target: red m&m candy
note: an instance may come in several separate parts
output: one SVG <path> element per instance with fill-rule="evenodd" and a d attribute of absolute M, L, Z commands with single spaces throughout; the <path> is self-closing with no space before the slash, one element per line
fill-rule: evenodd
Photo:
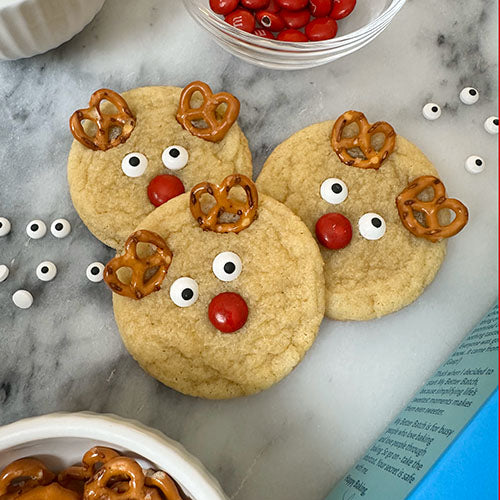
<path fill-rule="evenodd" d="M 263 9 L 267 8 L 270 2 L 270 0 L 240 0 L 242 6 L 251 10 L 254 10 Z"/>
<path fill-rule="evenodd" d="M 317 238 L 320 244 L 329 249 L 341 249 L 347 246 L 350 242 L 352 238 L 352 227 L 349 220 L 341 214 L 337 213 L 329 213 L 322 216 L 316 223 L 315 230 Z"/>
<path fill-rule="evenodd" d="M 265 28 L 270 30 L 274 32 L 283 30 L 285 26 L 284 22 L 280 15 L 266 10 L 257 12 L 256 17 L 258 22 Z"/>
<path fill-rule="evenodd" d="M 298 30 L 293 29 L 289 29 L 283 31 L 279 33 L 277 39 L 282 41 L 303 42 L 307 42 L 308 40 L 307 36 L 305 34 Z"/>
<path fill-rule="evenodd" d="M 309 9 L 312 16 L 317 17 L 325 17 L 329 15 L 332 9 L 332 0 L 309 0 Z"/>
<path fill-rule="evenodd" d="M 316 41 L 327 40 L 335 37 L 338 28 L 335 20 L 328 17 L 315 19 L 306 25 L 305 29 L 305 33 L 308 39 L 312 41 Z"/>
<path fill-rule="evenodd" d="M 269 3 L 269 5 L 263 10 L 265 10 L 271 13 L 277 13 L 279 12 L 281 8 L 279 4 L 278 5 L 277 0 L 270 0 Z"/>
<path fill-rule="evenodd" d="M 177 176 L 166 174 L 162 174 L 153 178 L 150 182 L 147 189 L 148 196 L 152 204 L 157 207 L 177 196 L 184 193 L 185 189 L 182 182 Z"/>
<path fill-rule="evenodd" d="M 240 0 L 210 0 L 210 6 L 213 11 L 218 14 L 225 15 L 229 14 L 237 8 Z"/>
<path fill-rule="evenodd" d="M 235 27 L 247 32 L 252 33 L 255 28 L 255 19 L 254 15 L 250 12 L 246 10 L 242 9 L 237 9 L 225 17 L 225 21 Z"/>
<path fill-rule="evenodd" d="M 336 20 L 342 19 L 349 15 L 354 9 L 356 4 L 356 0 L 333 0 L 333 5 L 332 9 L 330 13 L 330 17 Z"/>
<path fill-rule="evenodd" d="M 209 305 L 208 312 L 209 319 L 215 328 L 224 333 L 233 333 L 243 327 L 247 320 L 248 316 L 248 307 L 245 301 L 239 294 L 231 292 L 224 292 L 214 297 Z"/>
<path fill-rule="evenodd" d="M 280 11 L 280 16 L 283 20 L 287 28 L 295 29 L 299 29 L 305 26 L 309 22 L 310 18 L 310 13 L 308 9 L 306 9 L 295 11 L 285 10 Z"/>
<path fill-rule="evenodd" d="M 253 34 L 264 38 L 271 39 L 275 39 L 275 37 L 271 31 L 267 29 L 262 28 L 258 28 L 254 30 Z"/>
<path fill-rule="evenodd" d="M 282 8 L 290 10 L 300 10 L 306 8 L 308 5 L 308 1 L 310 0 L 277 0 L 277 2 Z"/>

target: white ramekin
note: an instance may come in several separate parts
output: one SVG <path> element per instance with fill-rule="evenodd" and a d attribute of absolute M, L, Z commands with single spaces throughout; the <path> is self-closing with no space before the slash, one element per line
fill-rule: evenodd
<path fill-rule="evenodd" d="M 50 468 L 57 471 L 74 464 L 79 463 L 85 451 L 96 445 L 107 446 L 137 459 L 142 466 L 166 471 L 182 488 L 185 494 L 194 500 L 228 500 L 217 482 L 197 459 L 189 454 L 180 444 L 168 438 L 159 432 L 146 427 L 139 423 L 108 414 L 102 415 L 85 412 L 80 413 L 57 413 L 21 420 L 0 428 L 0 470 L 14 460 L 28 456 L 40 458 Z"/>
<path fill-rule="evenodd" d="M 94 17 L 101 8 L 105 0 L 0 0 L 0 60 L 6 60 L 22 58 L 45 52 L 60 45 L 82 30 Z"/>

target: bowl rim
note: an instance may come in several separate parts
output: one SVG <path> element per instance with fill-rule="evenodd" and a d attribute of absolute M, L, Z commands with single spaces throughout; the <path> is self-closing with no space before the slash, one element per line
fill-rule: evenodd
<path fill-rule="evenodd" d="M 360 28 L 350 33 L 329 40 L 312 42 L 289 42 L 272 39 L 267 39 L 238 29 L 227 23 L 221 18 L 207 7 L 203 7 L 194 5 L 192 0 L 183 0 L 183 4 L 191 16 L 206 29 L 205 23 L 212 25 L 218 29 L 226 35 L 252 45 L 274 50 L 274 51 L 283 49 L 292 53 L 296 51 L 301 52 L 327 50 L 343 44 L 360 41 L 387 19 L 391 19 L 403 6 L 407 0 L 392 0 L 390 5 L 377 17 Z"/>
<path fill-rule="evenodd" d="M 120 417 L 113 414 L 98 414 L 91 412 L 61 412 L 22 419 L 0 427 L 0 453 L 5 450 L 35 441 L 41 441 L 53 438 L 81 438 L 107 442 L 112 446 L 122 447 L 143 457 L 164 470 L 188 490 L 189 495 L 195 500 L 228 500 L 217 480 L 211 475 L 197 458 L 192 455 L 180 444 L 157 430 L 146 426 L 137 421 Z"/>

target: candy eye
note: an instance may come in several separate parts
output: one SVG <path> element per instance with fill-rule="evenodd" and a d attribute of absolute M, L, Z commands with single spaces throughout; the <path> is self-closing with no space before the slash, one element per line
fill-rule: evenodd
<path fill-rule="evenodd" d="M 365 239 L 372 240 L 377 240 L 383 237 L 386 231 L 386 224 L 384 219 L 379 215 L 375 213 L 365 213 L 359 220 L 359 230 L 361 234 Z"/>
<path fill-rule="evenodd" d="M 438 119 L 441 115 L 441 110 L 440 106 L 434 103 L 427 103 L 423 108 L 422 112 L 424 117 L 428 120 L 434 120 Z"/>
<path fill-rule="evenodd" d="M 188 277 L 181 277 L 176 280 L 170 287 L 170 296 L 175 305 L 182 308 L 192 306 L 197 300 L 199 295 L 198 286 L 196 281 Z"/>
<path fill-rule="evenodd" d="M 42 281 L 50 281 L 56 277 L 57 273 L 57 269 L 54 263 L 49 261 L 45 261 L 40 263 L 36 269 L 36 277 Z"/>
<path fill-rule="evenodd" d="M 122 169 L 125 174 L 130 177 L 138 177 L 143 175 L 148 165 L 148 161 L 145 155 L 137 152 L 133 152 L 128 154 L 123 158 L 122 163 Z"/>
<path fill-rule="evenodd" d="M 498 129 L 499 121 L 498 117 L 494 116 L 490 116 L 492 117 L 487 118 L 484 123 L 484 127 L 487 132 L 491 134 L 498 134 Z"/>
<path fill-rule="evenodd" d="M 475 174 L 481 173 L 484 170 L 485 164 L 484 160 L 481 157 L 473 155 L 466 159 L 465 165 L 465 169 L 470 173 Z"/>
<path fill-rule="evenodd" d="M 9 220 L 4 217 L 0 217 L 0 237 L 5 236 L 10 233 L 11 228 L 11 224 Z"/>
<path fill-rule="evenodd" d="M 29 222 L 26 228 L 27 235 L 33 239 L 39 239 L 45 236 L 47 230 L 46 226 L 44 222 L 40 220 L 34 220 Z"/>
<path fill-rule="evenodd" d="M 320 190 L 320 194 L 323 199 L 327 202 L 334 205 L 342 203 L 347 198 L 348 194 L 348 189 L 346 184 L 341 180 L 337 178 L 329 178 L 324 181 L 321 186 Z"/>
<path fill-rule="evenodd" d="M 86 275 L 88 279 L 92 282 L 99 282 L 103 280 L 103 274 L 105 266 L 100 262 L 94 262 L 90 264 L 89 265 L 86 270 Z"/>
<path fill-rule="evenodd" d="M 215 257 L 212 266 L 213 272 L 218 279 L 225 282 L 229 282 L 238 278 L 242 270 L 242 262 L 238 255 L 232 252 L 222 252 Z"/>
<path fill-rule="evenodd" d="M 186 149 L 181 146 L 175 145 L 167 148 L 163 151 L 162 156 L 162 161 L 165 167 L 171 170 L 179 170 L 185 167 L 189 159 L 189 155 Z"/>
<path fill-rule="evenodd" d="M 51 225 L 51 232 L 53 236 L 60 239 L 64 238 L 70 234 L 71 230 L 71 226 L 69 222 L 65 219 L 56 219 Z"/>
<path fill-rule="evenodd" d="M 479 93 L 476 88 L 469 87 L 465 87 L 460 93 L 459 95 L 460 99 L 464 104 L 469 105 L 475 104 L 479 99 Z"/>

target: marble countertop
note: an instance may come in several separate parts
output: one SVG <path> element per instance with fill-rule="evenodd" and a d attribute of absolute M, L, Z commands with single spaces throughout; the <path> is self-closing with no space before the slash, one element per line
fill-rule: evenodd
<path fill-rule="evenodd" d="M 11 275 L 0 287 L 0 424 L 47 412 L 87 410 L 116 413 L 162 430 L 200 458 L 219 480 L 231 499 L 321 500 L 437 366 L 442 362 L 496 299 L 497 209 L 497 137 L 488 135 L 481 126 L 486 117 L 497 114 L 497 3 L 492 0 L 471 3 L 465 0 L 410 0 L 387 30 L 371 44 L 351 56 L 319 68 L 298 72 L 279 72 L 256 68 L 227 55 L 188 17 L 179 0 L 107 0 L 103 10 L 83 32 L 60 48 L 27 60 L 0 63 L 0 214 L 12 220 L 13 233 L 0 241 L 0 262 L 11 266 Z M 333 118 L 348 108 L 363 109 L 368 116 L 389 120 L 400 133 L 419 145 L 439 169 L 449 192 L 469 205 L 470 225 L 449 244 L 448 256 L 437 278 L 417 302 L 402 311 L 379 320 L 362 323 L 323 322 L 319 337 L 303 363 L 282 383 L 254 397 L 222 402 L 197 400 L 169 390 L 145 374 L 125 351 L 113 319 L 107 287 L 90 283 L 84 275 L 88 262 L 108 260 L 113 254 L 88 233 L 72 207 L 66 182 L 65 165 L 71 138 L 67 126 L 68 116 L 98 88 L 109 87 L 119 91 L 142 85 L 170 84 L 182 86 L 195 79 L 207 80 L 215 89 L 227 89 L 243 102 L 239 121 L 250 142 L 257 172 L 273 148 L 292 133 L 312 123 Z M 29 220 L 39 218 L 48 223 L 59 217 L 67 217 L 74 227 L 70 237 L 60 241 L 48 235 L 42 240 L 29 240 L 24 229 Z M 57 263 L 60 272 L 53 282 L 43 284 L 35 278 L 35 265 L 47 259 Z M 13 306 L 11 295 L 18 288 L 30 289 L 35 299 L 32 309 L 22 311 Z M 483 155 L 487 165 L 483 173 L 474 177 L 463 169 L 466 156 Z M 479 88 L 481 99 L 474 107 L 461 104 L 457 94 L 466 84 Z M 421 117 L 422 105 L 431 100 L 441 104 L 444 115 L 432 123 Z"/>

